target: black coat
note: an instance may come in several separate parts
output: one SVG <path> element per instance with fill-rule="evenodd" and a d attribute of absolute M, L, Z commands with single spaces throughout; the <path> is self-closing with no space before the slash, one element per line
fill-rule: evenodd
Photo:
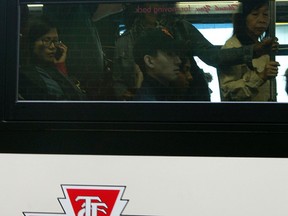
<path fill-rule="evenodd" d="M 18 89 L 19 97 L 25 100 L 85 100 L 85 95 L 82 90 L 75 85 L 72 80 L 60 73 L 56 68 L 47 66 L 43 67 L 35 66 L 29 66 L 24 68 L 20 68 L 19 75 L 19 82 Z M 44 80 L 43 75 L 49 79 L 60 91 L 54 93 Z"/>

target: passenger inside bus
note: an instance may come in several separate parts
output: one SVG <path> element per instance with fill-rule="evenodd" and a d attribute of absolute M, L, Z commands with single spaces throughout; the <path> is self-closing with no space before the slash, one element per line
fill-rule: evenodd
<path fill-rule="evenodd" d="M 149 7 L 176 7 L 174 3 L 157 3 L 129 3 L 125 4 L 123 15 L 117 3 L 117 11 L 115 16 L 109 11 L 109 16 L 105 15 L 105 12 L 101 11 L 101 16 L 97 18 L 94 24 L 92 18 L 99 6 L 98 4 L 45 4 L 41 13 L 47 15 L 57 23 L 59 34 L 69 49 L 66 64 L 70 75 L 74 76 L 77 81 L 79 81 L 87 96 L 85 100 L 93 100 L 97 101 L 106 100 L 132 100 L 138 88 L 140 88 L 143 80 L 142 72 L 135 63 L 132 51 L 134 42 L 142 31 L 147 28 L 165 27 L 174 35 L 176 39 L 186 42 L 186 48 L 180 56 L 186 55 L 188 49 L 191 67 L 191 72 L 194 79 L 189 81 L 190 87 L 187 96 L 182 99 L 185 101 L 210 101 L 210 94 L 205 73 L 197 64 L 193 57 L 198 56 L 210 65 L 217 66 L 223 64 L 227 64 L 250 63 L 253 54 L 258 55 L 270 52 L 271 44 L 277 42 L 272 39 L 263 42 L 237 49 L 220 50 L 214 46 L 193 26 L 191 22 L 186 21 L 184 16 L 165 12 L 156 14 L 152 13 L 143 13 L 137 12 L 137 8 L 143 9 Z M 126 27 L 126 31 L 117 39 L 118 28 L 121 23 L 125 23 Z M 112 47 L 109 52 L 103 51 L 103 40 L 105 43 L 106 47 Z M 115 53 L 114 60 L 110 52 Z M 26 56 L 21 54 L 20 59 Z M 108 22 L 101 22 L 106 19 Z M 116 37 L 116 44 L 113 43 Z"/>
<path fill-rule="evenodd" d="M 175 83 L 178 78 L 180 71 L 181 60 L 177 52 L 180 48 L 181 44 L 176 41 L 168 30 L 163 28 L 153 28 L 144 30 L 135 43 L 133 51 L 135 61 L 143 73 L 143 82 L 141 86 L 136 93 L 134 100 L 143 101 L 173 101 L 179 99 L 178 90 L 177 86 L 175 86 Z"/>
<path fill-rule="evenodd" d="M 179 40 L 185 41 L 191 56 L 197 56 L 210 65 L 218 67 L 219 65 L 228 64 L 233 65 L 241 63 L 248 63 L 252 61 L 252 55 L 254 54 L 258 57 L 260 53 L 264 52 L 267 54 L 274 43 L 278 45 L 274 38 L 254 45 L 244 46 L 238 49 L 234 49 L 220 50 L 212 45 L 191 23 L 187 21 L 180 16 L 170 13 L 161 13 L 157 14 L 153 13 L 138 13 L 136 9 L 141 8 L 143 10 L 148 8 L 167 7 L 175 7 L 175 3 L 167 3 L 163 4 L 155 3 L 143 3 L 141 4 L 131 4 L 127 6 L 129 8 L 128 12 L 133 14 L 128 14 L 127 17 L 134 20 L 129 22 L 131 26 L 116 42 L 113 76 L 114 78 L 114 86 L 116 98 L 119 100 L 130 100 L 132 98 L 138 87 L 134 84 L 137 83 L 136 77 L 137 78 L 140 71 L 135 71 L 135 64 L 132 53 L 133 45 L 140 33 L 146 28 L 165 27 Z M 201 70 L 196 64 L 194 68 Z M 194 60 L 192 63 L 197 64 Z"/>
<path fill-rule="evenodd" d="M 180 69 L 183 74 L 187 84 L 183 96 L 182 100 L 185 101 L 210 101 L 210 95 L 212 91 L 209 87 L 209 82 L 211 82 L 213 78 L 211 74 L 203 71 L 200 67 L 198 67 L 193 56 L 189 55 L 189 53 L 181 52 L 181 59 L 182 63 Z M 181 75 L 180 73 L 179 79 L 181 82 Z"/>
<path fill-rule="evenodd" d="M 74 82 L 68 75 L 65 64 L 68 48 L 59 40 L 58 33 L 56 26 L 45 17 L 33 17 L 28 21 L 27 32 L 23 32 L 22 41 L 22 48 L 29 52 L 27 54 L 28 58 L 21 61 L 22 63 L 19 70 L 19 98 L 26 100 L 84 100 L 85 96 L 84 92 Z"/>
<path fill-rule="evenodd" d="M 261 56 L 258 58 L 254 58 L 252 62 L 254 66 L 251 68 L 244 64 L 232 66 L 222 66 L 219 70 L 219 74 L 221 94 L 221 99 L 224 101 L 271 101 L 270 88 L 270 80 L 276 77 L 278 73 L 278 66 L 280 66 L 278 62 L 270 60 L 270 56 L 267 54 Z M 228 39 L 223 47 L 225 49 L 235 47 L 240 47 L 244 45 L 250 45 L 262 40 L 266 40 L 265 37 L 269 36 L 268 30 L 269 30 L 270 15 L 269 6 L 269 0 L 253 0 L 255 1 L 242 0 L 242 13 L 238 13 L 234 15 L 233 25 L 234 29 L 232 38 Z"/>
<path fill-rule="evenodd" d="M 87 100 L 100 100 L 104 99 L 100 95 L 100 88 L 103 84 L 104 62 L 104 56 L 102 46 L 97 28 L 95 26 L 92 20 L 93 14 L 98 7 L 98 3 L 91 3 L 89 4 L 45 4 L 43 8 L 43 14 L 48 17 L 56 23 L 59 30 L 59 34 L 62 40 L 66 43 L 69 48 L 69 54 L 67 57 L 67 67 L 69 70 L 70 74 L 77 78 L 87 95 Z"/>

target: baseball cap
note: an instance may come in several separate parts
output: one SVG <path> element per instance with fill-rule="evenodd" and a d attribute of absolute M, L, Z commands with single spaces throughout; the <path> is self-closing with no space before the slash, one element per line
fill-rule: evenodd
<path fill-rule="evenodd" d="M 137 40 L 135 41 L 133 52 L 135 61 L 139 66 L 143 61 L 143 57 L 146 55 L 156 55 L 158 50 L 160 50 L 168 53 L 172 53 L 178 55 L 184 48 L 184 43 L 175 39 L 171 32 L 169 32 L 167 28 L 152 28 L 150 29 L 144 30 Z"/>

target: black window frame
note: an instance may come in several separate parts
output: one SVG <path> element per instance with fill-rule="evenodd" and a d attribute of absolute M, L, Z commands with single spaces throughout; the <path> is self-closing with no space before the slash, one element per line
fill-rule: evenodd
<path fill-rule="evenodd" d="M 275 103 L 158 103 L 134 103 L 124 102 L 117 103 L 91 102 L 87 103 L 43 102 L 28 102 L 20 103 L 16 102 L 17 72 L 17 56 L 18 40 L 17 27 L 18 23 L 17 0 L 5 0 L 0 2 L 0 111 L 1 115 L 0 130 L 0 153 L 9 153 L 64 154 L 117 155 L 178 156 L 257 157 L 288 157 L 286 143 L 288 131 L 287 104 Z M 60 2 L 48 0 L 44 2 Z M 70 116 L 65 116 L 68 111 Z"/>
<path fill-rule="evenodd" d="M 40 101 L 17 101 L 16 95 L 17 91 L 18 42 L 18 27 L 19 23 L 18 10 L 19 1 L 15 0 L 10 0 L 3 3 L 7 11 L 5 20 L 9 25 L 1 27 L 6 29 L 6 34 L 0 34 L 4 38 L 1 43 L 5 53 L 1 72 L 2 80 L 2 111 L 3 115 L 2 122 L 11 124 L 16 123 L 20 125 L 27 123 L 33 124 L 41 125 L 45 128 L 88 128 L 119 129 L 154 130 L 175 130 L 179 131 L 184 130 L 220 130 L 247 131 L 247 128 L 252 131 L 267 130 L 273 126 L 273 131 L 277 131 L 288 132 L 288 118 L 287 113 L 288 103 L 271 102 L 267 103 L 263 103 L 253 102 L 249 103 L 237 102 L 222 102 L 218 103 L 204 102 L 134 102 L 100 101 L 74 102 L 54 101 L 50 102 Z M 44 3 L 61 3 L 80 2 L 71 0 L 53 1 L 48 0 Z M 21 3 L 31 3 L 40 1 L 32 1 L 22 0 Z M 96 1 L 82 1 L 85 2 L 97 2 Z M 115 0 L 113 2 L 123 2 Z M 108 1 L 98 1 L 106 3 Z M 5 36 L 7 39 L 4 44 Z"/>

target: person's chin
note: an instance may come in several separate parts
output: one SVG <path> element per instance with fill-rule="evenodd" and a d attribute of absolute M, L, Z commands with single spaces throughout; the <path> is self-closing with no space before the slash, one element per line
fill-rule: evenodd
<path fill-rule="evenodd" d="M 47 64 L 49 62 L 50 63 L 54 63 L 56 59 L 54 58 L 56 57 L 48 57 L 46 58 Z"/>

